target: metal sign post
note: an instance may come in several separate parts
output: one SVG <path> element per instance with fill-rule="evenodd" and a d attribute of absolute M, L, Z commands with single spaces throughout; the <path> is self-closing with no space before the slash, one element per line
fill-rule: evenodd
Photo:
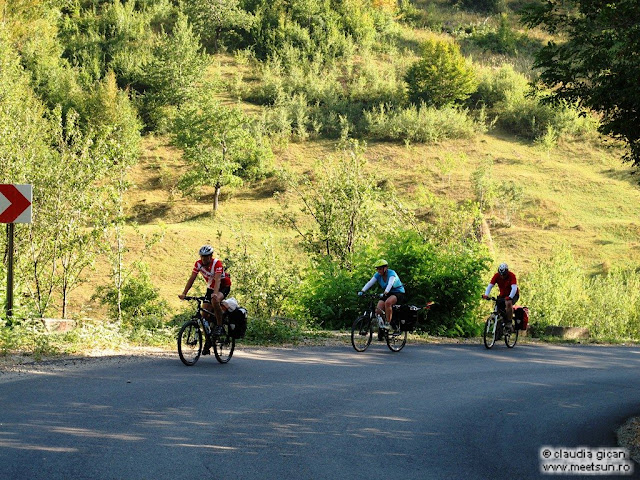
<path fill-rule="evenodd" d="M 6 315 L 9 320 L 13 315 L 13 287 L 14 283 L 13 281 L 14 249 L 14 224 L 10 222 L 7 226 L 8 242 L 8 259 L 6 301 Z"/>
<path fill-rule="evenodd" d="M 6 307 L 6 314 L 9 320 L 13 315 L 13 296 L 14 274 L 14 241 L 15 223 L 32 223 L 32 185 L 22 185 L 0 184 L 0 223 L 7 223 L 7 240 L 8 252 Z"/>

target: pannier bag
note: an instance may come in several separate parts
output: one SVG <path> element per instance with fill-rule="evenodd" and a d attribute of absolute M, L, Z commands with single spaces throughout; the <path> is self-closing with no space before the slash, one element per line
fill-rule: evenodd
<path fill-rule="evenodd" d="M 527 307 L 519 306 L 515 305 L 514 308 L 514 312 L 515 324 L 518 330 L 526 330 L 528 326 L 529 315 L 529 311 Z"/>
<path fill-rule="evenodd" d="M 227 315 L 229 323 L 229 331 L 231 336 L 236 339 L 240 339 L 244 337 L 246 333 L 247 327 L 247 312 L 245 308 L 242 307 L 238 307 L 233 310 L 227 312 Z"/>
<path fill-rule="evenodd" d="M 410 332 L 414 331 L 418 322 L 418 314 L 421 308 L 411 305 L 402 305 L 396 313 L 399 317 L 400 325 L 400 330 Z"/>

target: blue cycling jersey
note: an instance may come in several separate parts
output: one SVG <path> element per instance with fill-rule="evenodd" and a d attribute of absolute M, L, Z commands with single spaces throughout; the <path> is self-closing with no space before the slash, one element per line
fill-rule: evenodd
<path fill-rule="evenodd" d="M 404 287 L 396 272 L 390 269 L 387 269 L 387 273 L 386 280 L 383 276 L 376 272 L 374 275 L 374 277 L 383 290 L 383 291 L 387 288 L 388 282 L 391 277 L 395 277 L 390 293 L 405 293 Z"/>

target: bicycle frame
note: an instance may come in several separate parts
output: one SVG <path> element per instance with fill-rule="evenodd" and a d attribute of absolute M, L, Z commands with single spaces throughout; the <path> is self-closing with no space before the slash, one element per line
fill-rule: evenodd
<path fill-rule="evenodd" d="M 505 343 L 508 348 L 513 348 L 517 341 L 519 332 L 513 326 L 505 331 L 506 321 L 505 316 L 505 312 L 501 311 L 498 306 L 498 302 L 496 297 L 490 297 L 486 299 L 494 302 L 494 307 L 492 312 L 486 321 L 483 334 L 483 338 L 485 346 L 488 349 L 492 348 L 497 340 L 498 340 L 504 336 Z"/>
<path fill-rule="evenodd" d="M 386 340 L 387 346 L 394 352 L 398 352 L 405 346 L 407 337 L 407 330 L 401 328 L 400 318 L 394 315 L 394 326 L 393 330 L 388 330 L 384 328 L 384 324 L 386 317 L 384 312 L 378 314 L 377 307 L 380 296 L 373 294 L 365 294 L 364 297 L 369 299 L 369 303 L 362 314 L 353 322 L 351 333 L 351 342 L 354 349 L 359 352 L 364 352 L 370 345 L 374 329 L 377 328 L 379 340 Z M 432 306 L 433 302 L 430 302 L 423 308 L 427 310 Z M 394 305 L 394 311 L 397 311 L 402 305 Z"/>
<path fill-rule="evenodd" d="M 216 325 L 214 313 L 202 307 L 205 297 L 197 297 L 185 296 L 183 300 L 194 301 L 198 302 L 196 311 L 188 321 L 184 323 L 178 335 L 178 351 L 181 361 L 186 365 L 190 366 L 195 364 L 200 356 L 202 349 L 201 339 L 204 337 L 206 345 L 208 339 L 209 344 L 213 346 L 215 358 L 221 363 L 227 363 L 230 359 L 235 348 L 235 339 L 229 334 L 229 321 L 226 310 L 223 314 L 223 321 L 224 333 L 221 335 L 215 335 L 212 327 Z M 203 312 L 211 315 L 211 321 L 207 320 L 208 328 L 205 325 L 205 320 Z M 183 332 L 186 329 L 194 334 L 187 334 L 187 339 L 183 338 Z M 184 354 L 183 349 L 183 345 L 186 350 L 190 350 L 189 354 Z"/>

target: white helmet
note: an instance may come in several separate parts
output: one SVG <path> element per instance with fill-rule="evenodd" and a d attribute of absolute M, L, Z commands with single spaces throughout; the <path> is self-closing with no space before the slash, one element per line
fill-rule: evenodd
<path fill-rule="evenodd" d="M 209 245 L 205 245 L 200 248 L 199 253 L 200 256 L 205 256 L 212 255 L 213 253 L 213 247 Z"/>
<path fill-rule="evenodd" d="M 501 263 L 498 268 L 498 273 L 501 275 L 503 275 L 509 271 L 508 265 L 505 263 Z"/>

